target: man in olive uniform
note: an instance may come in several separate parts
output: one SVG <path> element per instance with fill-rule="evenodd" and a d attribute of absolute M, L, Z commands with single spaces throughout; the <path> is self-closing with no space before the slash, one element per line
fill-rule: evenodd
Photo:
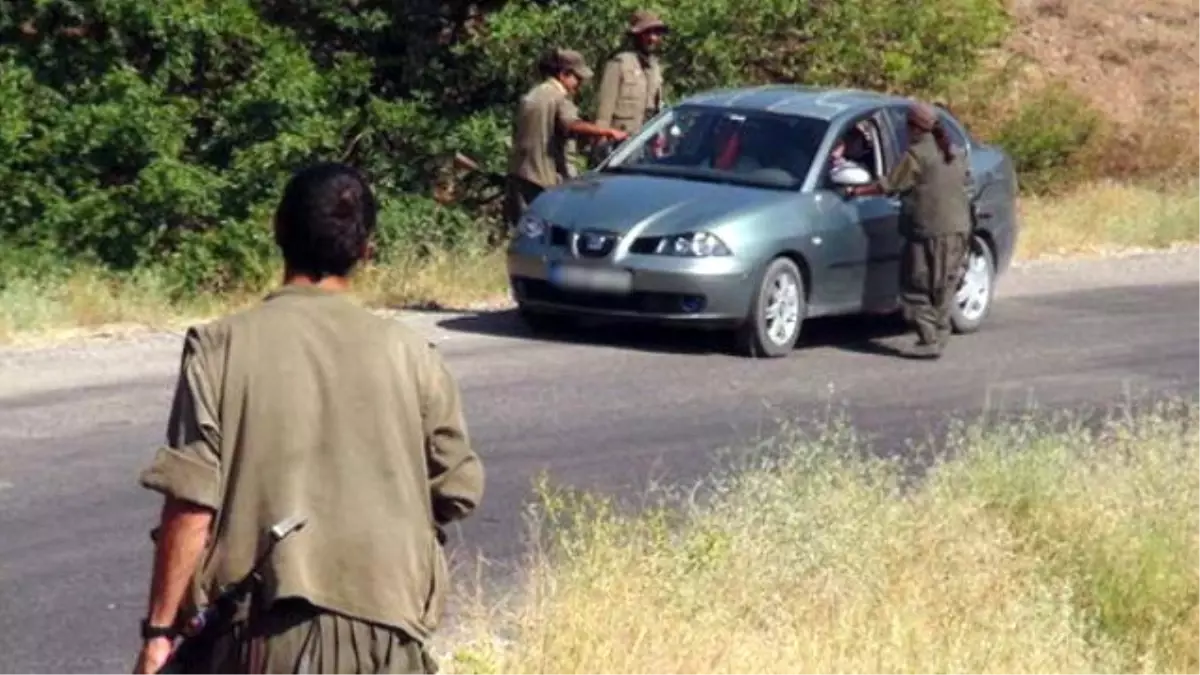
<path fill-rule="evenodd" d="M 912 355 L 923 358 L 939 358 L 952 333 L 952 311 L 958 285 L 969 248 L 971 222 L 968 192 L 968 167 L 963 149 L 953 147 L 933 107 L 918 101 L 910 107 L 907 117 L 909 147 L 895 168 L 877 184 L 856 189 L 855 194 L 897 193 L 901 195 L 901 226 L 905 241 L 901 264 L 901 302 L 907 320 L 917 328 L 918 340 Z"/>
<path fill-rule="evenodd" d="M 595 75 L 579 52 L 572 50 L 557 50 L 552 57 L 539 62 L 542 73 L 553 72 L 522 98 L 516 116 L 507 173 L 506 218 L 510 227 L 514 226 L 531 202 L 544 190 L 569 180 L 571 176 L 567 156 L 567 141 L 573 136 L 583 136 L 588 138 L 622 140 L 628 136 L 625 132 L 583 121 L 573 98 L 583 84 Z"/>
<path fill-rule="evenodd" d="M 664 81 L 661 63 L 657 54 L 670 27 L 657 15 L 647 10 L 639 10 L 632 15 L 627 32 L 631 46 L 611 57 L 605 64 L 598 91 L 596 120 L 599 125 L 618 128 L 632 135 L 638 132 L 644 124 L 661 110 Z M 603 150 L 598 143 L 592 155 L 593 164 L 598 163 Z"/>
<path fill-rule="evenodd" d="M 435 347 L 401 323 L 378 317 L 346 297 L 351 270 L 369 253 L 376 220 L 376 203 L 368 185 L 351 167 L 322 163 L 297 173 L 286 188 L 275 217 L 275 237 L 286 263 L 284 284 L 254 308 L 187 330 L 166 440 L 140 478 L 141 485 L 164 495 L 143 642 L 135 672 L 156 672 L 173 648 L 173 633 L 187 605 L 212 600 L 216 590 L 244 576 L 264 547 L 264 529 L 290 516 L 308 519 L 303 529 L 282 543 L 265 562 L 261 594 L 238 616 L 234 631 L 221 635 L 198 663 L 180 664 L 192 672 L 437 672 L 424 646 L 438 626 L 448 586 L 448 570 L 441 543 L 441 528 L 472 513 L 482 498 L 485 474 L 468 438 L 458 386 Z"/>

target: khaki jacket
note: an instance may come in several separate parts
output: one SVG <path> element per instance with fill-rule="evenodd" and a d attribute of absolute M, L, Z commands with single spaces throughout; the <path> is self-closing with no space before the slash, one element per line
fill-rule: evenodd
<path fill-rule="evenodd" d="M 606 62 L 602 74 L 597 99 L 596 123 L 601 126 L 617 128 L 633 134 L 640 130 L 645 123 L 662 108 L 664 80 L 661 64 L 658 58 L 653 56 L 643 63 L 642 58 L 634 51 L 626 50 L 617 54 Z"/>

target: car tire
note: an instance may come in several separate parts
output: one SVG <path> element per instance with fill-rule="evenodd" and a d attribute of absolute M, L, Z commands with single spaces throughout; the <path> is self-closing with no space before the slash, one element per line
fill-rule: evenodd
<path fill-rule="evenodd" d="M 525 324 L 534 334 L 562 333 L 574 328 L 575 324 L 573 317 L 565 316 L 547 312 L 541 312 L 524 307 L 518 307 L 518 313 Z"/>
<path fill-rule="evenodd" d="M 994 297 L 996 276 L 994 256 L 989 245 L 980 237 L 973 237 L 965 270 L 957 289 L 951 317 L 952 328 L 956 334 L 969 334 L 977 331 L 989 315 Z"/>
<path fill-rule="evenodd" d="M 799 269 L 793 261 L 785 257 L 779 257 L 769 263 L 760 282 L 748 318 L 735 332 L 735 342 L 738 353 L 753 358 L 780 358 L 790 354 L 798 340 L 806 313 L 805 290 L 803 279 Z M 767 316 L 774 302 L 781 303 L 784 311 L 783 324 L 773 324 Z M 776 326 L 786 332 L 780 340 L 774 330 Z"/>

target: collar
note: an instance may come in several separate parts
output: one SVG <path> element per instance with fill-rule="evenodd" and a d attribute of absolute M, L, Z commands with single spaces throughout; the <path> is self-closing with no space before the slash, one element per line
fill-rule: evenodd
<path fill-rule="evenodd" d="M 569 95 L 568 91 L 561 81 L 554 77 L 551 77 L 546 80 L 549 82 L 557 89 L 562 93 Z"/>
<path fill-rule="evenodd" d="M 267 301 L 280 298 L 289 297 L 340 297 L 343 293 L 326 289 L 315 285 L 289 284 L 285 284 L 275 289 L 268 294 L 265 299 Z"/>

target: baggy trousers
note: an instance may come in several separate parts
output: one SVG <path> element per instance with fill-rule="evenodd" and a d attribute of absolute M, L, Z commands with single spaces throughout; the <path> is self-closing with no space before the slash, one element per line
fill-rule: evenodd
<path fill-rule="evenodd" d="M 920 344 L 943 345 L 951 335 L 951 319 L 956 293 L 968 251 L 968 239 L 966 234 L 957 233 L 908 239 L 905 244 L 901 262 L 901 303 L 906 320 L 916 328 Z"/>
<path fill-rule="evenodd" d="M 508 175 L 506 184 L 504 208 L 504 219 L 511 232 L 516 226 L 520 218 L 528 208 L 531 202 L 544 191 L 543 187 L 530 181 L 514 175 Z"/>
<path fill-rule="evenodd" d="M 206 672 L 223 673 L 415 673 L 432 674 L 438 671 L 437 665 L 421 644 L 399 630 L 325 611 L 302 600 L 286 599 L 275 603 L 271 608 L 216 641 L 211 655 L 211 668 Z"/>

